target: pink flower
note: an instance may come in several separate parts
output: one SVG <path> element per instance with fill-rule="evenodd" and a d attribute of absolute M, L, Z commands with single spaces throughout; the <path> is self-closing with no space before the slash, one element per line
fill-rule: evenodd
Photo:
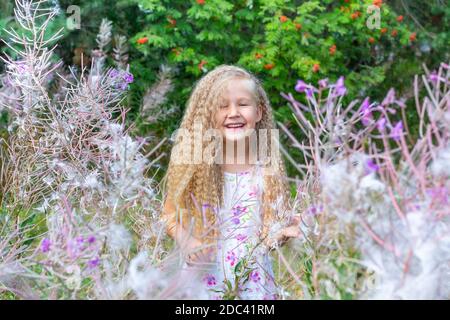
<path fill-rule="evenodd" d="M 216 279 L 213 275 L 209 274 L 204 277 L 204 281 L 206 282 L 207 286 L 213 286 L 217 284 Z"/>
<path fill-rule="evenodd" d="M 236 205 L 236 206 L 232 208 L 233 215 L 235 216 L 239 216 L 248 211 L 248 208 L 246 207 L 244 207 L 240 205 Z"/>
<path fill-rule="evenodd" d="M 253 197 L 258 195 L 259 193 L 259 188 L 256 186 L 252 186 L 251 188 L 251 192 L 248 193 L 249 196 Z"/>
<path fill-rule="evenodd" d="M 227 252 L 226 261 L 229 262 L 230 262 L 230 266 L 234 266 L 235 262 L 236 264 L 237 258 L 234 252 L 235 251 L 229 251 Z"/>
<path fill-rule="evenodd" d="M 263 300 L 276 300 L 278 299 L 278 295 L 276 294 L 265 294 L 263 298 Z"/>
<path fill-rule="evenodd" d="M 238 234 L 236 237 L 236 238 L 238 241 L 242 241 L 246 239 L 247 237 L 247 236 L 242 234 Z"/>

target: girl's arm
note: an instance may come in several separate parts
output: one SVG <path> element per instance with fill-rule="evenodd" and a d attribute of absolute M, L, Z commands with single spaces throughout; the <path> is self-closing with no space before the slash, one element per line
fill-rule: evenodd
<path fill-rule="evenodd" d="M 188 258 L 189 262 L 192 261 L 202 259 L 201 255 L 209 252 L 209 250 L 203 249 L 204 245 L 202 241 L 193 236 L 177 221 L 176 216 L 176 207 L 171 201 L 167 199 L 164 205 L 162 214 L 161 218 L 166 224 L 166 231 L 169 236 L 175 240 L 186 253 L 188 253 Z"/>
<path fill-rule="evenodd" d="M 187 239 L 189 235 L 182 225 L 177 221 L 176 216 L 176 207 L 168 198 L 165 202 L 161 218 L 166 224 L 166 231 L 169 236 L 174 239 L 177 243 L 181 244 Z"/>

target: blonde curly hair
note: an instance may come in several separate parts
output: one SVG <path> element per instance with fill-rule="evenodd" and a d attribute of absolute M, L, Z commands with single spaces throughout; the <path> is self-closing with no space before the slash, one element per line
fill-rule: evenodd
<path fill-rule="evenodd" d="M 175 138 L 167 173 L 162 181 L 162 188 L 165 198 L 164 203 L 169 199 L 176 208 L 176 212 L 164 212 L 162 218 L 167 224 L 167 228 L 173 228 L 178 221 L 194 235 L 206 243 L 210 243 L 217 238 L 217 229 L 214 210 L 222 206 L 223 175 L 219 164 L 209 161 L 193 164 L 175 157 L 180 157 L 179 153 L 174 152 L 175 148 L 187 148 L 194 151 L 194 143 L 192 139 L 183 139 L 179 133 Z M 214 115 L 220 104 L 223 92 L 228 82 L 234 79 L 249 79 L 253 85 L 253 93 L 258 106 L 262 112 L 262 118 L 256 125 L 256 133 L 261 129 L 265 129 L 269 132 L 276 128 L 270 104 L 266 93 L 257 77 L 244 69 L 233 65 L 220 65 L 202 77 L 197 83 L 188 101 L 186 110 L 180 126 L 183 132 L 194 136 L 194 123 L 200 122 L 203 128 L 213 128 L 214 124 Z M 288 184 L 285 178 L 285 168 L 282 160 L 279 155 L 274 162 L 270 164 L 271 171 L 270 175 L 264 175 L 262 199 L 262 224 L 261 236 L 266 237 L 269 227 L 276 219 L 280 219 L 289 207 Z M 272 139 L 267 140 L 267 153 L 269 157 L 279 153 L 272 153 L 274 147 Z M 208 141 L 202 141 L 201 151 L 203 152 L 209 143 Z M 211 157 L 218 156 L 216 148 Z M 257 145 L 259 145 L 259 135 L 257 135 Z"/>

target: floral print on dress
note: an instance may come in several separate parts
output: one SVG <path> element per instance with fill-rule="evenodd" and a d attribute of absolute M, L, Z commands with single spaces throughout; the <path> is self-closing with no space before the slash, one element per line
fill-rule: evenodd
<path fill-rule="evenodd" d="M 234 252 L 232 251 L 230 252 L 228 252 L 228 254 L 226 258 L 226 261 L 230 263 L 230 266 L 234 266 L 237 260 L 237 258 Z"/>
<path fill-rule="evenodd" d="M 250 273 L 250 277 L 251 281 L 256 282 L 260 281 L 261 279 L 260 275 L 258 271 L 253 271 Z"/>
<path fill-rule="evenodd" d="M 216 279 L 213 274 L 207 274 L 204 278 L 204 280 L 206 283 L 208 287 L 213 286 L 217 284 Z"/>
<path fill-rule="evenodd" d="M 209 278 L 205 277 L 205 283 L 210 292 L 210 299 L 217 299 L 218 295 L 217 290 L 226 291 L 225 281 L 234 283 L 236 266 L 251 255 L 248 268 L 252 269 L 247 278 L 243 277 L 243 284 L 239 288 L 239 299 L 276 299 L 278 295 L 278 290 L 273 280 L 272 262 L 267 252 L 258 247 L 253 251 L 254 246 L 258 243 L 261 221 L 260 210 L 261 206 L 260 201 L 262 188 L 257 178 L 263 175 L 258 174 L 256 167 L 252 170 L 236 173 L 224 173 L 223 207 L 217 212 L 218 220 L 221 223 L 216 265 L 209 274 Z"/>

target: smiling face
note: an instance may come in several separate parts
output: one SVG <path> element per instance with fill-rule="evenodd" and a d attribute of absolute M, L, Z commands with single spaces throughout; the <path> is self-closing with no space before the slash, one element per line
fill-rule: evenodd
<path fill-rule="evenodd" d="M 249 135 L 256 126 L 256 123 L 261 120 L 262 116 L 261 108 L 257 107 L 257 102 L 253 93 L 253 82 L 248 79 L 232 79 L 227 85 L 215 115 L 216 128 L 219 129 L 224 139 L 232 141 L 237 141 Z"/>

